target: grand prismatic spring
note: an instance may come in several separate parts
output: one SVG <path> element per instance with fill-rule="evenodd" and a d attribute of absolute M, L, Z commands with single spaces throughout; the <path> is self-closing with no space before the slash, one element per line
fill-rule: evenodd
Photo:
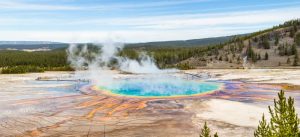
<path fill-rule="evenodd" d="M 219 89 L 221 84 L 219 83 L 208 82 L 192 81 L 177 78 L 161 80 L 152 78 L 152 79 L 142 78 L 144 79 L 134 79 L 118 80 L 116 81 L 111 85 L 107 87 L 95 86 L 94 90 L 98 90 L 103 91 L 109 94 L 116 95 L 126 96 L 137 97 L 153 97 L 151 98 L 159 97 L 163 98 L 164 97 L 188 96 L 199 95 L 205 93 L 212 92 Z"/>

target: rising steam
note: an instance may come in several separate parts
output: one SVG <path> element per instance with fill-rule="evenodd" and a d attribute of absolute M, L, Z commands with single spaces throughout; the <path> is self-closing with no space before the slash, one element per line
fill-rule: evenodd
<path fill-rule="evenodd" d="M 153 58 L 149 56 L 145 53 L 140 53 L 139 60 L 135 60 L 125 57 L 117 55 L 123 49 L 124 45 L 120 43 L 106 42 L 106 43 L 95 45 L 97 47 L 92 48 L 87 45 L 81 45 L 71 44 L 67 50 L 68 56 L 68 60 L 73 68 L 77 70 L 84 70 L 82 69 L 88 70 L 88 75 L 83 74 L 76 70 L 76 74 L 81 78 L 89 79 L 95 84 L 100 86 L 109 85 L 113 83 L 113 75 L 111 69 L 116 69 L 124 72 L 133 73 L 157 73 L 176 72 L 176 69 L 167 69 L 163 70 L 158 68 Z"/>

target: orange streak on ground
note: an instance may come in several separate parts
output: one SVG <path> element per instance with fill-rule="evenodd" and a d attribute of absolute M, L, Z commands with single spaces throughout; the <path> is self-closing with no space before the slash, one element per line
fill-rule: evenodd
<path fill-rule="evenodd" d="M 41 133 L 43 133 L 38 130 L 35 130 L 30 132 L 30 136 L 37 137 L 35 136 L 40 136 Z"/>
<path fill-rule="evenodd" d="M 108 112 L 108 115 L 112 115 L 114 113 L 119 112 L 123 112 L 127 110 L 134 109 L 141 109 L 145 107 L 146 105 L 145 106 L 145 101 L 142 101 L 138 102 L 127 102 L 120 105 L 112 110 L 113 111 Z"/>
<path fill-rule="evenodd" d="M 101 117 L 96 120 L 103 121 L 108 121 L 112 119 L 112 117 L 111 117 L 103 116 L 105 117 Z"/>
<path fill-rule="evenodd" d="M 296 85 L 286 84 L 282 86 L 283 89 L 288 90 L 300 90 L 300 85 Z"/>
<path fill-rule="evenodd" d="M 28 101 L 22 101 L 17 103 L 11 104 L 14 105 L 27 104 L 39 104 L 41 102 L 38 101 L 30 100 Z"/>
<path fill-rule="evenodd" d="M 90 102 L 88 103 L 78 105 L 80 106 L 74 107 L 78 109 L 85 108 L 97 105 L 103 102 Z"/>
<path fill-rule="evenodd" d="M 55 124 L 44 127 L 38 128 L 34 130 L 30 131 L 28 131 L 31 136 L 41 136 L 41 135 L 45 130 L 54 129 L 60 127 L 61 124 L 63 124 L 68 121 L 73 120 L 71 119 L 66 119 L 68 120 L 64 120 L 56 123 Z"/>
<path fill-rule="evenodd" d="M 90 111 L 86 117 L 88 119 L 89 119 L 93 118 L 97 111 L 101 111 L 100 110 L 109 108 L 115 105 L 116 104 L 105 104 L 102 106 L 97 108 L 92 110 L 93 111 Z"/>
<path fill-rule="evenodd" d="M 41 100 L 42 101 L 51 99 L 55 99 L 68 98 L 74 98 L 72 99 L 81 98 L 89 98 L 90 96 L 75 95 L 71 95 L 69 96 L 53 97 L 42 98 L 38 99 L 26 99 L 20 100 L 13 104 L 12 105 L 28 104 L 39 104 Z"/>

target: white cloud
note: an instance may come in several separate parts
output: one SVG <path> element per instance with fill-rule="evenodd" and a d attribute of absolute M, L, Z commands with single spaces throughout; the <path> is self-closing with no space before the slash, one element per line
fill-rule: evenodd
<path fill-rule="evenodd" d="M 97 9 L 104 10 L 109 10 L 124 9 L 128 9 L 145 8 L 159 7 L 170 6 L 179 5 L 193 3 L 205 2 L 210 1 L 214 1 L 212 0 L 170 0 L 166 0 L 164 1 L 146 2 L 140 3 L 136 3 L 126 4 L 122 3 L 118 4 L 111 4 L 99 6 L 100 5 L 96 6 L 87 7 L 90 9 L 97 10 Z"/>
<path fill-rule="evenodd" d="M 124 18 L 102 19 L 95 19 L 79 21 L 73 21 L 68 23 L 71 25 L 93 25 L 98 24 L 104 26 L 126 26 L 131 29 L 184 29 L 193 28 L 191 29 L 202 27 L 222 26 L 227 25 L 248 25 L 268 23 L 281 22 L 286 21 L 292 19 L 299 18 L 300 8 L 280 8 L 282 9 L 263 10 L 244 12 L 217 13 L 213 14 L 188 14 L 180 15 L 158 16 L 151 17 L 129 18 Z"/>
<path fill-rule="evenodd" d="M 0 8 L 1 10 L 5 9 L 12 10 L 42 10 L 76 10 L 80 9 L 79 7 L 71 6 L 54 5 L 43 4 L 29 3 L 18 2 L 8 1 L 0 1 Z"/>
<path fill-rule="evenodd" d="M 127 9 L 146 8 L 158 7 L 171 6 L 185 4 L 192 3 L 196 3 L 210 1 L 214 1 L 212 0 L 182 0 L 166 1 L 168 0 L 162 1 L 151 2 L 133 3 L 117 3 L 113 4 L 109 3 L 108 4 L 96 3 L 93 5 L 84 5 L 78 6 L 62 5 L 42 4 L 41 4 L 34 2 L 21 2 L 17 0 L 13 0 L 15 1 L 0 1 L 0 10 L 6 9 L 11 10 L 30 10 L 28 11 L 37 10 L 42 10 L 40 11 L 47 10 L 102 10 L 100 11 L 109 10 Z"/>
<path fill-rule="evenodd" d="M 16 30 L 16 29 L 4 31 L 0 31 L 0 40 L 38 40 L 70 42 L 83 42 L 104 41 L 109 37 L 116 37 L 119 41 L 132 42 L 155 41 L 171 40 L 200 38 L 239 34 L 252 32 L 270 27 L 291 19 L 300 18 L 300 8 L 296 7 L 290 7 L 288 8 L 280 8 L 268 10 L 264 10 L 237 12 L 197 14 L 172 15 L 164 16 L 158 16 L 134 18 L 108 18 L 85 20 L 84 21 L 77 19 L 69 20 L 59 19 L 54 21 L 53 19 L 45 19 L 11 18 L 0 18 L 0 26 L 8 24 L 21 25 L 44 25 L 46 28 L 54 22 L 65 25 L 65 29 L 61 29 L 60 31 L 49 31 L 41 29 L 38 31 L 27 30 L 21 31 Z M 99 29 L 88 30 L 80 29 L 85 26 L 95 26 Z M 105 31 L 108 27 L 112 28 L 122 26 L 117 30 Z"/>
<path fill-rule="evenodd" d="M 46 18 L 26 18 L 4 17 L 0 18 L 0 25 L 40 25 L 42 24 L 52 26 L 56 21 L 67 26 L 89 26 L 91 25 L 105 28 L 108 26 L 112 27 L 117 26 L 121 26 L 125 29 L 183 29 L 205 27 L 210 27 L 230 25 L 234 25 L 238 26 L 245 25 L 250 25 L 279 22 L 283 22 L 292 19 L 300 18 L 300 8 L 296 7 L 289 8 L 283 8 L 268 10 L 262 10 L 243 12 L 212 13 L 208 14 L 190 14 L 176 15 L 144 17 L 137 17 L 131 18 L 127 17 L 121 18 L 112 18 L 90 19 L 68 19 L 60 18 L 62 19 Z"/>

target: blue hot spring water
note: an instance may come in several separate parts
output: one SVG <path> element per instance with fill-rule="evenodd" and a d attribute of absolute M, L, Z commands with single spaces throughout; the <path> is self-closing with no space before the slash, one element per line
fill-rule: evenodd
<path fill-rule="evenodd" d="M 220 84 L 217 83 L 205 82 L 189 81 L 181 79 L 170 79 L 166 80 L 148 79 L 128 79 L 126 80 L 119 80 L 110 85 L 111 86 L 102 87 L 100 88 L 107 90 L 112 93 L 127 96 L 151 97 L 155 97 L 176 96 L 189 96 L 202 93 L 208 92 L 219 89 L 220 85 Z"/>

